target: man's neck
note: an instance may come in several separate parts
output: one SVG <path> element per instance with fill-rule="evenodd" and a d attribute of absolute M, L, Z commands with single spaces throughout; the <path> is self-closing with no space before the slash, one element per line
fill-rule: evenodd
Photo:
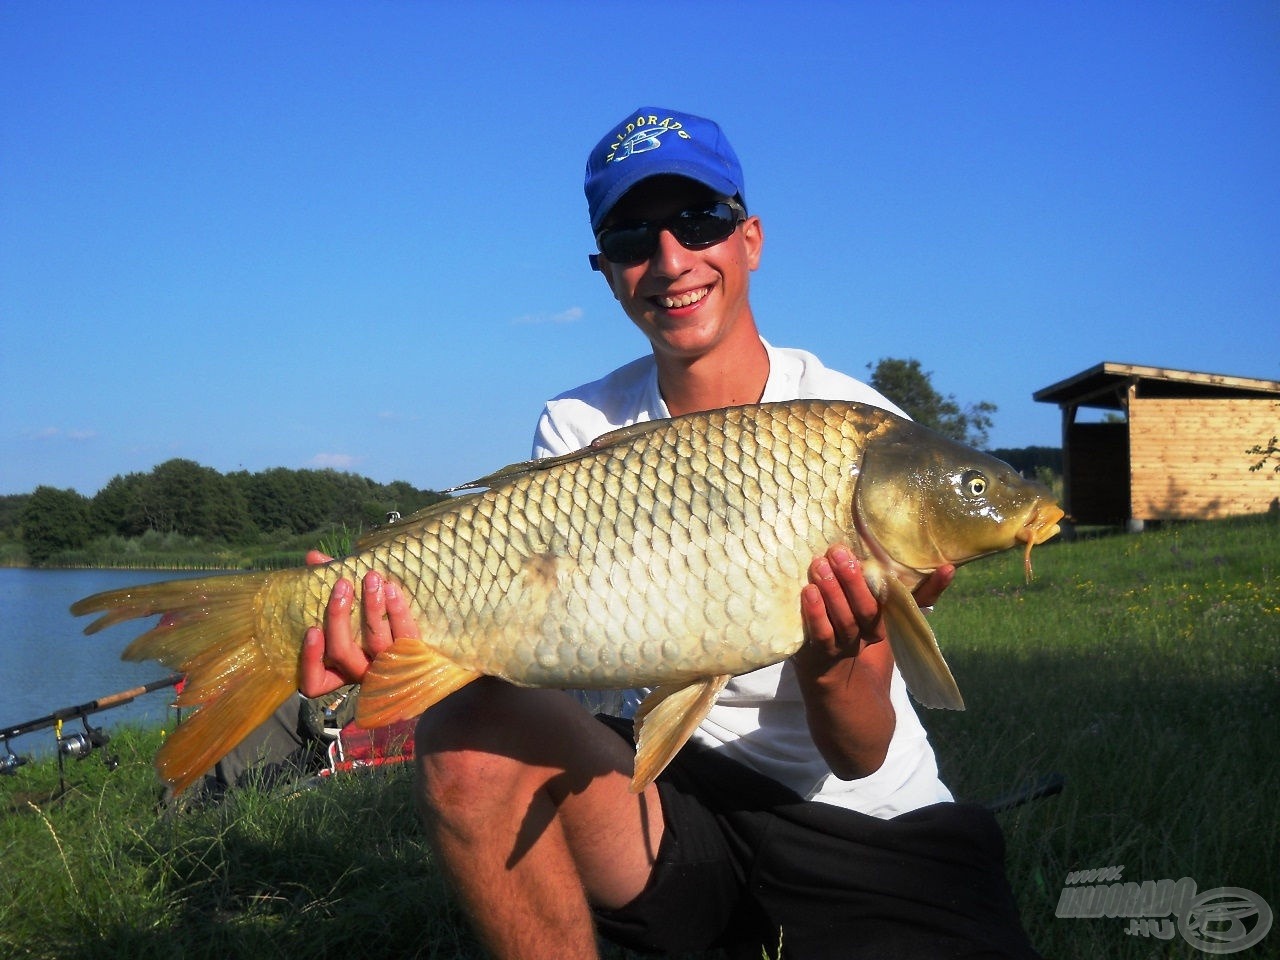
<path fill-rule="evenodd" d="M 758 334 L 753 330 L 750 339 L 743 338 L 742 343 L 722 344 L 721 348 L 690 361 L 679 358 L 657 356 L 659 387 L 671 416 L 758 402 L 762 397 L 769 375 L 768 355 Z"/>

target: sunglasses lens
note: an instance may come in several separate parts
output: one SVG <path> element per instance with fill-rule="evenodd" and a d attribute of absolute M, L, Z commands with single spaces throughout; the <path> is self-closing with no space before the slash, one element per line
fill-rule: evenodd
<path fill-rule="evenodd" d="M 605 258 L 614 263 L 627 264 L 647 260 L 653 255 L 657 245 L 657 235 L 647 222 L 615 227 L 604 231 L 598 236 L 598 247 Z"/>
<path fill-rule="evenodd" d="M 687 210 L 681 213 L 667 225 L 679 242 L 686 247 L 692 249 L 700 249 L 721 242 L 733 233 L 737 223 L 737 219 L 733 211 L 727 204 L 718 203 L 709 208 Z"/>
<path fill-rule="evenodd" d="M 621 224 L 602 231 L 597 238 L 600 253 L 612 263 L 627 264 L 649 260 L 657 249 L 658 237 L 660 230 L 669 230 L 682 245 L 689 249 L 702 249 L 721 242 L 731 235 L 740 219 L 738 210 L 728 202 L 721 201 L 707 206 L 687 209 L 664 221 L 643 221 Z"/>

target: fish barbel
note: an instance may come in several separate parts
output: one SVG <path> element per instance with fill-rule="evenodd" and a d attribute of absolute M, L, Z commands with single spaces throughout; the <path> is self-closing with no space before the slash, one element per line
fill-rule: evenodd
<path fill-rule="evenodd" d="M 807 400 L 734 407 L 623 427 L 572 454 L 514 465 L 454 490 L 467 490 L 361 540 L 357 553 L 326 565 L 151 584 L 99 593 L 73 604 L 73 614 L 103 613 L 85 632 L 160 613 L 160 623 L 127 646 L 125 660 L 157 660 L 189 677 L 177 704 L 200 708 L 169 737 L 155 760 L 161 777 L 180 793 L 296 692 L 305 628 L 321 622 L 334 583 L 376 570 L 402 583 L 422 639 L 399 638 L 375 659 L 362 682 L 356 721 L 373 727 L 412 717 L 483 674 L 523 686 L 563 688 L 655 688 L 637 713 L 636 791 L 652 781 L 702 720 L 729 678 L 786 659 L 803 643 L 799 597 L 811 560 L 839 542 L 853 549 L 880 600 L 895 660 L 913 696 L 926 707 L 964 708 L 957 686 L 910 591 L 938 565 L 958 564 L 1023 543 L 1029 549 L 1056 534 L 1062 513 L 1049 491 L 1001 462 L 876 407 L 858 403 Z M 350 615 L 358 630 L 359 601 Z"/>

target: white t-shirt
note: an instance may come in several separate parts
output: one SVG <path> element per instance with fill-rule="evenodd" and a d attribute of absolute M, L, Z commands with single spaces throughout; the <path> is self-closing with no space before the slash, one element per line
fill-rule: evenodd
<path fill-rule="evenodd" d="M 692 738 L 785 785 L 803 797 L 886 818 L 953 798 L 939 778 L 935 757 L 896 667 L 891 682 L 891 701 L 896 713 L 896 727 L 883 765 L 868 777 L 846 782 L 833 775 L 810 737 L 798 682 L 789 660 L 731 679 Z M 538 422 L 533 447 L 533 458 L 561 455 L 583 448 L 601 434 L 631 424 L 670 416 L 659 390 L 655 360 L 650 354 L 627 364 L 599 380 L 561 394 L 548 402 Z M 802 399 L 850 400 L 869 403 L 902 415 L 902 411 L 868 385 L 826 367 L 815 356 L 804 351 L 773 347 L 766 342 L 770 370 L 762 402 Z M 645 691 L 634 691 L 620 697 L 588 697 L 586 702 L 630 714 Z"/>

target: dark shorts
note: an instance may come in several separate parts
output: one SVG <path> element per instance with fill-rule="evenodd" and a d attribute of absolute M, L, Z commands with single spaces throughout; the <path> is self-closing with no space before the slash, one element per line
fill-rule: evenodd
<path fill-rule="evenodd" d="M 641 952 L 678 953 L 725 947 L 759 959 L 761 944 L 775 957 L 780 940 L 787 960 L 810 958 L 901 960 L 956 958 L 1037 958 L 1022 928 L 1005 874 L 1003 836 L 992 814 L 977 804 L 939 803 L 887 821 L 822 803 L 807 802 L 776 782 L 696 744 L 687 745 L 657 781 L 666 827 L 651 880 L 642 895 L 620 910 L 595 910 L 599 931 L 611 941 Z M 603 716 L 599 719 L 630 739 L 631 722 Z"/>

